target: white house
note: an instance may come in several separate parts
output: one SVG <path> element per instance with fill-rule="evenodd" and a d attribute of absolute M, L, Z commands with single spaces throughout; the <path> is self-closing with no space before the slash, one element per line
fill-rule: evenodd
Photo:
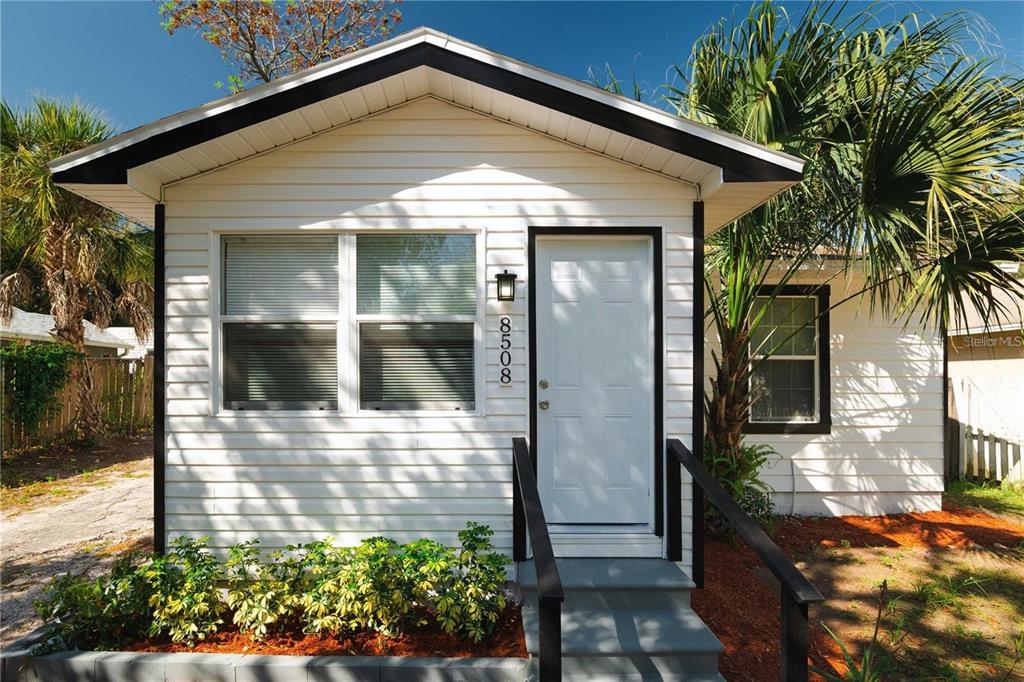
<path fill-rule="evenodd" d="M 1024 366 L 1024 300 L 1008 292 L 999 292 L 996 297 L 1000 307 L 990 315 L 966 302 L 966 317 L 948 331 L 949 376 L 954 398 L 955 418 L 964 425 L 1013 441 L 1024 441 Z"/>
<path fill-rule="evenodd" d="M 683 571 L 692 565 L 690 510 L 666 486 L 666 439 L 702 442 L 702 403 L 693 388 L 704 384 L 701 312 L 703 237 L 801 179 L 801 160 L 423 28 L 263 86 L 163 119 L 52 163 L 57 183 L 157 230 L 156 538 L 209 535 L 217 548 L 258 535 L 270 547 L 331 535 L 346 544 L 380 533 L 402 541 L 428 535 L 448 543 L 470 519 L 493 526 L 498 546 L 508 552 L 519 529 L 513 510 L 513 437 L 527 438 L 535 462 L 540 501 L 563 579 L 573 586 L 574 558 L 680 559 Z M 854 302 L 832 313 L 778 379 L 776 404 L 759 425 L 787 460 L 769 479 L 801 511 L 836 513 L 935 508 L 941 488 L 941 339 L 861 316 Z M 824 303 L 823 290 L 794 292 L 793 307 L 802 313 Z M 578 629 L 581 651 L 597 636 Z M 612 572 L 587 572 L 590 587 Z M 514 297 L 498 296 L 510 279 Z"/>
<path fill-rule="evenodd" d="M 47 314 L 27 312 L 15 307 L 10 322 L 0 322 L 0 342 L 23 341 L 30 343 L 54 343 L 58 341 L 55 335 L 55 322 L 53 317 Z M 133 344 L 110 332 L 110 328 L 101 329 L 91 322 L 83 320 L 86 353 L 94 357 L 114 357 L 130 349 Z"/>

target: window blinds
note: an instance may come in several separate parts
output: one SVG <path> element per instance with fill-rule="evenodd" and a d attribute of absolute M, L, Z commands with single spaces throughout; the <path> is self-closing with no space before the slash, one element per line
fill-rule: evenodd
<path fill-rule="evenodd" d="M 360 327 L 360 399 L 364 409 L 474 409 L 474 325 L 470 323 L 362 323 Z"/>
<path fill-rule="evenodd" d="M 228 323 L 223 326 L 225 406 L 229 409 L 336 409 L 338 404 L 337 333 L 335 324 L 290 323 L 286 324 Z"/>
<path fill-rule="evenodd" d="M 223 313 L 229 315 L 316 316 L 330 318 L 337 317 L 339 292 L 338 275 L 338 238 L 334 235 L 299 235 L 295 236 L 229 236 L 223 238 Z"/>

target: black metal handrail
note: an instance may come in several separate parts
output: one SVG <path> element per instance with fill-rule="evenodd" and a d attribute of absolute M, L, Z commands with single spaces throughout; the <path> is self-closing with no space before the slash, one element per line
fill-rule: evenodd
<path fill-rule="evenodd" d="M 685 467 L 694 481 L 693 493 L 694 579 L 698 587 L 703 587 L 704 575 L 703 531 L 705 522 L 704 495 L 715 506 L 737 534 L 747 543 L 778 580 L 781 588 L 781 631 L 782 647 L 781 676 L 782 680 L 806 682 L 808 672 L 808 604 L 823 602 L 824 598 L 814 585 L 801 573 L 751 516 L 747 514 L 686 446 L 679 439 L 668 439 L 667 448 L 669 453 L 666 486 L 669 495 L 667 525 L 669 559 L 681 561 L 681 467 Z"/>
<path fill-rule="evenodd" d="M 537 580 L 539 627 L 539 678 L 541 682 L 555 682 L 561 679 L 561 606 L 565 598 L 538 490 L 535 473 L 535 465 L 525 438 L 513 438 L 513 557 L 516 562 L 526 560 L 526 543 L 528 530 Z"/>

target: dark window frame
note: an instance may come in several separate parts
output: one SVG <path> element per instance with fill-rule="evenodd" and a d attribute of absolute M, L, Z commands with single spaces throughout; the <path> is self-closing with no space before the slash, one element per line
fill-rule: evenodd
<path fill-rule="evenodd" d="M 748 420 L 742 431 L 746 434 L 830 434 L 832 429 L 830 380 L 831 374 L 830 340 L 830 285 L 765 285 L 758 288 L 758 296 L 796 296 L 813 297 L 817 298 L 817 332 L 816 336 L 818 360 L 818 420 L 811 422 L 756 422 Z"/>

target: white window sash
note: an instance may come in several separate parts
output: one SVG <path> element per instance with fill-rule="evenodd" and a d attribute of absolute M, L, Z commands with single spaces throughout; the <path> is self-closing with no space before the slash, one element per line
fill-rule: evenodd
<path fill-rule="evenodd" d="M 816 295 L 799 295 L 795 296 L 776 296 L 775 300 L 784 298 L 797 299 L 811 299 L 814 304 L 814 316 L 813 325 L 816 353 L 812 355 L 789 355 L 782 353 L 774 353 L 769 356 L 763 353 L 753 356 L 758 362 L 770 362 L 774 360 L 814 360 L 813 374 L 814 385 L 813 392 L 814 413 L 811 419 L 787 419 L 789 420 L 755 418 L 752 411 L 749 416 L 749 422 L 759 424 L 813 424 L 821 422 L 821 387 L 820 372 L 821 354 L 820 319 L 819 301 Z M 752 371 L 748 382 L 753 380 Z"/>

